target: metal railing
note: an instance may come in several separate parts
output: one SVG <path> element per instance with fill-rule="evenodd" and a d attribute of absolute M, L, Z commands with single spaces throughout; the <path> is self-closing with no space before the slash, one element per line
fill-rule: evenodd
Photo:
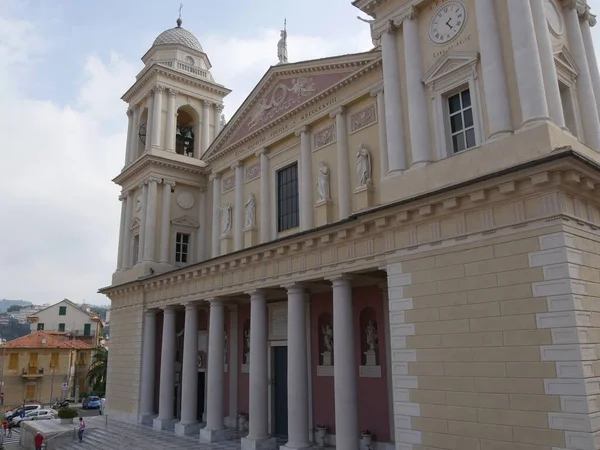
<path fill-rule="evenodd" d="M 52 443 L 58 438 L 67 435 L 67 434 L 72 432 L 73 434 L 73 441 L 77 440 L 77 428 L 74 427 L 72 431 L 71 430 L 67 430 L 57 434 L 44 441 L 42 448 L 42 450 L 54 450 L 54 446 L 50 446 L 50 443 Z"/>

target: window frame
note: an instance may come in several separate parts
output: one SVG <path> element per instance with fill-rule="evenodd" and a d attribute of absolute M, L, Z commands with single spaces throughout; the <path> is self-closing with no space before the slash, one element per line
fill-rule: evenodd
<path fill-rule="evenodd" d="M 10 370 L 17 371 L 19 366 L 19 353 L 17 352 L 11 352 L 9 353 L 9 357 L 8 370 Z"/>
<path fill-rule="evenodd" d="M 182 216 L 171 220 L 170 224 L 169 257 L 171 264 L 176 267 L 184 267 L 196 262 L 196 254 L 197 233 L 198 235 L 200 225 L 189 216 Z M 184 263 L 176 262 L 176 257 L 175 253 L 176 247 L 176 241 L 177 233 L 187 234 L 190 236 L 188 246 L 188 262 Z"/>
<path fill-rule="evenodd" d="M 44 323 L 39 323 L 38 321 L 37 326 L 37 330 L 35 331 L 44 331 Z"/>
<path fill-rule="evenodd" d="M 84 323 L 83 336 L 91 336 L 91 325 L 90 323 L 86 323 L 85 325 Z M 87 334 L 86 332 L 87 330 Z"/>
<path fill-rule="evenodd" d="M 483 111 L 481 101 L 481 94 L 480 83 L 477 71 L 479 60 L 478 52 L 462 51 L 450 51 L 439 57 L 422 80 L 429 90 L 432 105 L 434 130 L 437 160 L 441 160 L 476 148 L 485 143 L 485 132 L 483 126 Z M 471 105 L 473 113 L 473 123 L 475 134 L 475 145 L 470 148 L 454 153 L 452 145 L 448 100 L 452 95 L 469 88 L 471 99 Z M 448 66 L 453 68 L 447 70 Z"/>
<path fill-rule="evenodd" d="M 564 116 L 565 126 L 571 134 L 581 141 L 583 141 L 583 128 L 581 118 L 581 113 L 577 91 L 576 83 L 580 73 L 570 53 L 566 47 L 562 46 L 554 53 L 554 59 L 559 86 L 559 93 Z M 575 129 L 571 131 L 566 114 L 565 101 L 568 102 L 568 106 L 571 111 Z M 563 98 L 564 91 L 568 98 Z"/>
<path fill-rule="evenodd" d="M 301 220 L 301 201 L 302 203 L 300 188 L 301 173 L 300 169 L 300 165 L 297 160 L 293 160 L 274 168 L 274 187 L 273 191 L 275 199 L 274 202 L 275 207 L 274 222 L 274 229 L 278 235 L 287 234 L 291 233 L 295 230 L 299 229 Z M 280 226 L 280 204 L 281 206 L 279 195 L 280 188 L 279 177 L 282 172 L 290 169 L 295 166 L 296 168 L 296 185 L 297 209 L 297 223 L 287 228 L 281 229 Z M 287 200 L 291 200 L 290 196 Z"/>
<path fill-rule="evenodd" d="M 173 258 L 175 265 L 185 265 L 190 264 L 191 256 L 191 247 L 192 235 L 193 234 L 181 231 L 177 231 L 173 234 L 175 234 L 174 246 L 173 253 L 174 253 Z M 178 244 L 183 245 L 177 241 L 179 236 L 188 236 L 188 241 L 184 244 L 187 246 L 185 254 L 187 261 L 177 261 L 178 254 L 177 249 Z M 183 255 L 183 252 L 179 251 L 180 255 Z"/>
<path fill-rule="evenodd" d="M 66 327 L 65 323 L 58 323 L 57 331 L 61 332 L 65 332 Z"/>
<path fill-rule="evenodd" d="M 446 136 L 447 140 L 446 145 L 447 152 L 452 156 L 472 149 L 478 146 L 477 133 L 477 126 L 475 122 L 475 108 L 473 104 L 472 91 L 468 85 L 465 84 L 443 94 L 444 98 L 443 106 L 444 110 L 444 125 L 446 128 Z M 455 152 L 452 137 L 460 133 L 462 133 L 465 137 L 465 148 Z M 459 114 L 460 114 L 462 123 L 462 130 L 458 132 L 452 132 L 451 118 Z M 450 110 L 450 99 L 458 94 L 461 104 L 459 111 L 451 114 Z M 467 148 L 466 137 L 467 128 L 474 130 L 475 138 L 475 145 Z M 473 118 L 473 124 L 469 127 L 465 127 L 464 120 L 464 112 L 470 107 Z M 469 91 L 471 103 L 468 108 L 463 107 L 463 101 L 462 94 L 467 91 Z"/>
<path fill-rule="evenodd" d="M 67 314 L 67 306 L 62 305 L 64 306 L 59 306 L 59 316 L 66 316 Z"/>

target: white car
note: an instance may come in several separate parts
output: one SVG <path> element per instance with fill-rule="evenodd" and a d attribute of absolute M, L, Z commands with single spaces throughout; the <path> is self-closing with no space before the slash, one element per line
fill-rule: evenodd
<path fill-rule="evenodd" d="M 22 418 L 18 416 L 12 419 L 12 423 L 17 427 L 19 427 L 22 421 L 43 420 L 47 420 L 56 418 L 57 412 L 51 409 L 40 409 L 38 410 L 30 411 Z"/>

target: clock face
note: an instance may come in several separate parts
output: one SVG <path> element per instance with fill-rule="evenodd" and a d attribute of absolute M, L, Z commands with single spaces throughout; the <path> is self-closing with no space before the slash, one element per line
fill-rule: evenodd
<path fill-rule="evenodd" d="M 436 10 L 431 20 L 429 28 L 429 36 L 431 41 L 436 44 L 446 44 L 457 36 L 462 30 L 466 22 L 466 10 L 464 5 L 456 0 L 445 3 Z"/>
<path fill-rule="evenodd" d="M 563 23 L 561 14 L 555 2 L 551 0 L 545 0 L 544 3 L 546 16 L 550 30 L 556 36 L 561 36 L 563 33 Z"/>

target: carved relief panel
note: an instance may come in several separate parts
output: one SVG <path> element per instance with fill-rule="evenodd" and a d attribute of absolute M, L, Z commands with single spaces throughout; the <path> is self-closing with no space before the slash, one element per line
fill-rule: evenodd
<path fill-rule="evenodd" d="M 374 103 L 362 109 L 351 115 L 350 120 L 350 134 L 358 131 L 377 122 L 377 117 L 376 106 Z"/>

